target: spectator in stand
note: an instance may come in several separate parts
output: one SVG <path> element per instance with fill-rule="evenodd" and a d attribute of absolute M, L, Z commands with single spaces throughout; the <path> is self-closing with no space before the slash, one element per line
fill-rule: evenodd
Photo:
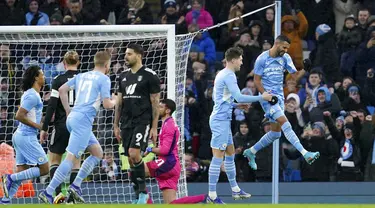
<path fill-rule="evenodd" d="M 272 161 L 273 149 L 272 145 L 269 145 L 257 154 L 256 161 L 258 167 L 256 173 L 256 181 L 259 182 L 271 182 L 272 180 Z M 260 128 L 259 137 L 254 137 L 257 135 L 252 135 L 253 138 L 260 138 L 265 134 L 271 131 L 271 123 L 266 119 L 265 119 L 258 125 L 258 129 Z"/>
<path fill-rule="evenodd" d="M 361 96 L 362 93 L 359 86 L 355 84 L 353 84 L 349 86 L 347 90 L 349 96 L 346 98 L 342 104 L 343 109 L 347 111 L 357 111 L 361 109 L 367 112 L 367 107 L 366 102 Z"/>
<path fill-rule="evenodd" d="M 263 30 L 263 23 L 259 20 L 252 20 L 249 25 L 249 33 L 251 38 L 250 42 L 250 46 L 252 46 L 260 49 L 262 48 Z"/>
<path fill-rule="evenodd" d="M 374 68 L 370 68 L 367 72 L 367 76 L 364 87 L 364 91 L 363 93 L 364 97 L 367 101 L 370 106 L 375 106 L 375 80 L 374 75 L 375 71 L 374 70 L 375 66 Z"/>
<path fill-rule="evenodd" d="M 151 14 L 151 10 L 149 4 L 143 0 L 128 0 L 128 4 L 125 7 L 121 12 L 119 17 L 116 23 L 119 24 L 150 24 L 154 23 L 153 20 L 153 16 L 149 14 Z"/>
<path fill-rule="evenodd" d="M 176 34 L 185 34 L 187 31 L 187 29 L 184 15 L 179 14 L 179 13 L 177 10 L 177 5 L 175 0 L 166 0 L 164 4 L 164 7 L 165 13 L 158 22 L 158 23 L 165 24 L 175 24 L 176 28 Z"/>
<path fill-rule="evenodd" d="M 53 14 L 50 18 L 50 25 L 62 25 L 63 23 L 63 17 L 60 13 L 57 13 Z"/>
<path fill-rule="evenodd" d="M 263 35 L 267 37 L 274 37 L 274 27 L 275 15 L 275 11 L 273 7 L 269 8 L 268 7 L 265 11 L 265 15 L 263 19 L 264 26 Z"/>
<path fill-rule="evenodd" d="M 3 142 L 3 141 L 10 145 L 12 144 L 12 139 L 13 133 L 15 129 L 14 121 L 13 116 L 14 116 L 12 112 L 11 114 L 7 107 L 3 102 L 2 104 L 0 100 L 0 136 L 1 140 L 0 141 Z"/>
<path fill-rule="evenodd" d="M 288 74 L 285 79 L 285 82 L 286 84 L 283 91 L 284 91 L 284 96 L 286 97 L 291 93 L 297 93 L 299 90 L 297 86 L 297 83 L 295 79 L 289 74 Z"/>
<path fill-rule="evenodd" d="M 59 14 L 62 15 L 62 9 L 58 1 L 59 0 L 45 0 L 40 6 L 40 10 L 45 13 L 50 17 L 55 14 Z"/>
<path fill-rule="evenodd" d="M 302 111 L 300 107 L 300 99 L 298 95 L 294 93 L 290 93 L 287 97 L 286 99 L 285 106 L 285 114 L 288 119 L 292 125 L 293 130 L 296 132 L 296 135 L 301 135 L 302 133 L 303 128 L 305 125 L 305 123 L 302 115 Z"/>
<path fill-rule="evenodd" d="M 83 16 L 81 10 L 82 10 L 82 6 L 79 0 L 70 0 L 69 4 L 68 5 L 68 9 L 63 19 L 63 24 L 66 25 L 83 25 Z"/>
<path fill-rule="evenodd" d="M 316 122 L 312 124 L 312 129 L 308 128 L 305 128 L 301 137 L 301 143 L 306 146 L 308 151 L 319 151 L 322 157 L 311 165 L 309 165 L 301 159 L 301 175 L 302 181 L 315 182 L 321 181 L 319 182 L 336 181 L 337 165 L 337 161 L 339 157 L 339 149 L 338 145 L 336 141 L 326 136 L 326 125 L 322 122 Z M 298 151 L 293 151 L 289 149 L 284 149 L 284 152 L 288 159 L 296 159 L 302 156 Z"/>
<path fill-rule="evenodd" d="M 327 82 L 329 86 L 340 80 L 339 63 L 339 58 L 337 50 L 337 46 L 335 41 L 334 34 L 329 25 L 325 24 L 320 24 L 316 29 L 315 33 L 317 42 L 317 46 L 310 54 L 310 58 L 313 67 L 320 68 L 322 70 Z"/>
<path fill-rule="evenodd" d="M 221 27 L 221 32 L 220 39 L 218 45 L 218 50 L 223 51 L 227 49 L 232 46 L 239 37 L 242 31 L 246 29 L 244 25 L 243 20 L 244 19 L 240 18 Z M 242 16 L 242 11 L 237 7 L 232 7 L 229 13 L 229 15 L 228 19 L 231 19 Z"/>
<path fill-rule="evenodd" d="M 9 106 L 13 106 L 13 107 L 19 104 L 20 99 L 20 92 L 21 94 L 20 88 L 22 76 L 22 71 L 18 69 L 12 58 L 11 60 L 11 55 L 10 46 L 8 45 L 4 44 L 0 45 L 0 77 L 6 78 L 7 79 L 8 87 L 8 101 L 7 105 Z M 10 109 L 10 111 L 16 110 L 14 109 Z"/>
<path fill-rule="evenodd" d="M 342 30 L 338 35 L 337 40 L 338 50 L 339 48 L 340 63 L 341 73 L 345 76 L 353 77 L 353 70 L 355 66 L 356 54 L 356 50 L 358 46 L 361 42 L 362 40 L 362 36 L 361 31 L 357 25 L 356 27 L 356 20 L 354 16 L 355 15 L 350 15 L 348 16 L 347 16 L 344 22 L 345 22 Z"/>
<path fill-rule="evenodd" d="M 63 21 L 64 24 L 69 25 L 94 25 L 99 24 L 100 12 L 101 12 L 99 0 L 69 0 L 69 4 L 68 8 L 69 8 L 65 14 Z"/>
<path fill-rule="evenodd" d="M 341 108 L 340 102 L 336 94 L 331 94 L 328 89 L 328 88 L 323 86 L 323 87 L 318 88 L 315 92 L 316 101 L 317 105 L 310 110 L 312 111 L 308 111 L 305 107 L 303 111 L 303 116 L 306 123 L 311 122 L 311 123 L 323 121 L 323 112 L 328 111 L 330 111 L 333 117 L 335 118 L 338 114 L 340 112 Z"/>
<path fill-rule="evenodd" d="M 359 136 L 361 125 L 357 115 L 356 111 L 351 111 L 349 116 L 347 116 L 345 125 L 344 130 L 344 135 L 339 132 L 335 126 L 331 117 L 331 113 L 328 111 L 323 112 L 324 120 L 328 127 L 333 139 L 334 139 L 338 142 L 340 149 L 340 157 L 337 161 L 338 166 L 338 170 L 337 181 L 363 181 L 363 174 L 360 168 L 361 162 L 361 157 L 359 141 Z"/>
<path fill-rule="evenodd" d="M 120 173 L 119 175 L 120 169 L 116 163 L 115 164 L 115 159 L 114 155 L 113 150 L 112 148 L 106 148 L 104 151 L 104 159 L 101 160 L 99 165 L 100 166 L 95 168 L 92 174 L 93 174 L 93 180 L 95 181 L 99 181 L 104 182 L 102 181 L 112 182 L 116 181 L 120 175 Z"/>
<path fill-rule="evenodd" d="M 360 2 L 362 7 L 364 7 L 368 8 L 370 13 L 373 14 L 375 14 L 375 2 L 372 0 L 358 0 L 358 2 Z"/>
<path fill-rule="evenodd" d="M 239 124 L 239 128 L 237 128 L 237 131 L 233 137 L 233 139 L 235 150 L 235 160 L 237 180 L 240 181 L 247 181 L 245 182 L 255 181 L 254 172 L 249 169 L 251 168 L 247 165 L 248 161 L 243 155 L 243 151 L 248 148 L 255 144 L 255 140 L 252 138 L 250 133 L 246 122 L 242 122 Z"/>
<path fill-rule="evenodd" d="M 216 59 L 216 50 L 214 41 L 213 41 L 208 32 L 204 32 L 196 35 L 193 41 L 192 45 L 193 46 L 191 47 L 198 46 L 200 52 L 204 53 L 204 61 L 206 61 L 210 68 L 214 63 Z M 200 28 L 199 25 L 195 24 L 190 24 L 188 28 L 189 33 L 193 33 L 198 32 Z"/>
<path fill-rule="evenodd" d="M 364 84 L 366 79 L 366 76 L 368 69 L 373 68 L 375 65 L 375 26 L 371 26 L 373 27 L 369 27 L 367 32 L 366 37 L 363 42 L 359 45 L 356 56 L 356 68 L 354 80 L 359 84 L 362 88 Z"/>
<path fill-rule="evenodd" d="M 294 8 L 295 10 L 296 15 L 286 15 L 282 17 L 282 34 L 286 36 L 291 40 L 291 44 L 289 50 L 288 48 L 288 53 L 291 57 L 295 66 L 299 72 L 303 67 L 303 56 L 302 41 L 305 36 L 306 36 L 308 29 L 308 22 L 305 16 L 300 10 L 299 8 Z"/>
<path fill-rule="evenodd" d="M 192 10 L 186 14 L 186 15 L 185 19 L 188 27 L 191 25 L 189 24 L 198 24 L 200 29 L 204 29 L 208 27 L 213 26 L 213 19 L 210 13 L 208 12 L 204 9 L 205 1 L 203 0 L 193 0 L 192 3 Z"/>
<path fill-rule="evenodd" d="M 316 46 L 317 40 L 315 35 L 316 29 L 319 25 L 324 24 L 326 24 L 330 26 L 330 28 L 335 28 L 334 23 L 335 25 L 335 22 L 333 10 L 333 1 L 331 0 L 300 0 L 298 1 L 301 6 L 302 11 L 305 15 L 309 23 L 309 27 L 306 39 L 308 43 L 308 47 L 310 51 L 314 49 Z M 332 56 L 331 59 L 333 58 Z"/>
<path fill-rule="evenodd" d="M 300 104 L 305 105 L 306 103 L 306 99 L 309 98 L 309 100 L 307 101 L 307 105 L 305 106 L 304 107 L 308 108 L 309 111 L 314 107 L 316 106 L 316 99 L 315 95 L 316 95 L 315 91 L 320 87 L 324 85 L 322 72 L 318 69 L 312 69 L 309 74 L 307 82 L 305 83 L 305 87 L 300 89 L 298 93 L 300 100 Z"/>
<path fill-rule="evenodd" d="M 5 2 L 4 4 L 0 6 L 0 25 L 24 25 L 25 21 L 24 16 L 24 12 L 23 8 L 17 0 L 5 0 Z"/>
<path fill-rule="evenodd" d="M 366 32 L 368 27 L 367 22 L 367 21 L 371 14 L 370 13 L 369 9 L 365 8 L 360 8 L 362 9 L 359 9 L 357 17 L 358 19 L 358 26 L 361 30 L 362 36 L 363 39 L 366 35 Z"/>
<path fill-rule="evenodd" d="M 335 86 L 335 92 L 338 96 L 341 103 L 343 103 L 345 99 L 349 96 L 347 89 L 348 87 L 354 83 L 354 80 L 350 77 L 344 77 L 342 83 L 340 82 L 336 82 L 334 88 Z"/>
<path fill-rule="evenodd" d="M 340 33 L 343 28 L 346 17 L 352 14 L 357 14 L 358 9 L 358 5 L 357 0 L 333 0 L 333 11 L 335 15 L 335 26 L 336 24 L 335 32 L 336 34 Z"/>
<path fill-rule="evenodd" d="M 359 143 L 361 149 L 362 161 L 361 169 L 364 171 L 364 180 L 367 181 L 375 181 L 375 155 L 373 150 L 375 149 L 374 147 L 375 135 L 374 131 L 375 129 L 375 122 L 374 124 L 375 117 L 375 113 L 373 116 L 369 115 L 365 117 L 365 120 L 362 126 Z"/>
<path fill-rule="evenodd" d="M 49 18 L 47 14 L 43 12 L 39 11 L 39 2 L 36 0 L 28 0 L 28 5 L 29 11 L 30 12 L 26 13 L 25 18 L 26 25 L 49 25 Z"/>

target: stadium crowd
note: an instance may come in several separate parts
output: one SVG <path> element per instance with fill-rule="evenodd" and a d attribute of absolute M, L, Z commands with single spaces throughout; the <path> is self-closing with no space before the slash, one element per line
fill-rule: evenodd
<path fill-rule="evenodd" d="M 284 86 L 285 102 L 285 113 L 307 151 L 320 151 L 322 157 L 311 165 L 307 164 L 296 150 L 292 148 L 286 139 L 281 139 L 280 164 L 280 181 L 375 181 L 375 154 L 373 150 L 375 134 L 375 77 L 375 1 L 369 0 L 282 0 L 282 33 L 291 39 L 292 44 L 289 52 L 297 69 L 302 69 L 304 56 L 312 61 L 313 70 L 298 82 L 286 73 Z M 244 50 L 243 65 L 238 75 L 238 84 L 243 94 L 254 95 L 258 94 L 253 81 L 254 63 L 258 55 L 273 45 L 275 10 L 271 7 L 263 11 L 235 21 L 216 29 L 200 33 L 195 37 L 190 50 L 187 68 L 184 131 L 186 150 L 185 162 L 188 181 L 207 182 L 209 161 L 212 157 L 210 149 L 211 134 L 208 122 L 213 106 L 212 93 L 215 74 L 224 67 L 223 53 L 228 47 L 237 46 Z M 85 25 L 108 24 L 175 24 L 177 35 L 197 31 L 273 3 L 273 0 L 160 0 L 159 14 L 151 15 L 151 6 L 147 0 L 0 0 L 0 25 Z M 11 144 L 13 132 L 18 124 L 13 118 L 20 100 L 20 80 L 23 70 L 33 64 L 41 65 L 46 77 L 46 83 L 42 97 L 46 105 L 49 98 L 49 90 L 53 77 L 64 72 L 61 62 L 61 53 L 57 53 L 52 48 L 39 46 L 32 54 L 25 55 L 13 45 L 1 44 L 0 49 L 0 142 Z M 259 103 L 252 103 L 250 109 L 245 111 L 237 109 L 233 112 L 232 129 L 236 151 L 237 181 L 272 181 L 272 146 L 268 147 L 257 155 L 258 171 L 251 170 L 242 154 L 245 149 L 253 145 L 266 133 L 270 130 L 270 122 L 264 119 L 264 113 Z M 96 123 L 97 136 L 105 150 L 105 157 L 95 172 L 93 180 L 106 180 L 113 181 L 122 178 L 128 168 L 118 151 L 119 147 L 112 131 L 113 111 L 102 111 Z M 115 78 L 124 68 L 124 45 L 114 45 L 105 49 L 112 53 L 112 68 L 110 76 L 115 90 Z M 226 181 L 223 166 L 220 181 Z"/>

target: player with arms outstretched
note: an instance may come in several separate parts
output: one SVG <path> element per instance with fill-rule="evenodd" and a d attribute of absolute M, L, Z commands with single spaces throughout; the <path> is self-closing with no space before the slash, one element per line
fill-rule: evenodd
<path fill-rule="evenodd" d="M 160 81 L 156 73 L 152 70 L 142 65 L 143 49 L 139 44 L 129 44 L 125 53 L 125 59 L 126 63 L 129 68 L 120 74 L 118 81 L 117 102 L 115 113 L 114 126 L 114 133 L 119 142 L 122 142 L 124 149 L 124 154 L 129 157 L 129 163 L 131 168 L 130 173 L 130 178 L 136 194 L 136 200 L 132 203 L 142 204 L 146 204 L 149 197 L 146 190 L 144 163 L 142 159 L 142 155 L 147 146 L 149 137 L 156 143 L 159 115 Z M 120 120 L 121 122 L 121 132 L 120 129 Z"/>
<path fill-rule="evenodd" d="M 64 61 L 63 59 L 64 66 L 67 71 L 63 74 L 59 75 L 55 77 L 52 83 L 52 88 L 51 95 L 46 112 L 42 129 L 40 133 L 40 140 L 43 144 L 48 138 L 48 127 L 54 114 L 54 128 L 49 145 L 50 174 L 50 178 L 53 178 L 54 174 L 58 167 L 61 162 L 63 154 L 64 154 L 68 144 L 70 134 L 66 126 L 66 113 L 61 101 L 59 94 L 59 88 L 69 80 L 78 74 L 77 68 L 80 63 L 78 53 L 74 51 L 68 51 L 64 56 Z M 70 175 L 70 183 L 73 182 L 79 170 L 80 164 L 80 160 L 75 160 L 73 165 L 73 169 Z M 72 89 L 69 93 L 69 98 L 68 98 L 70 107 L 73 107 L 74 103 L 74 92 Z M 63 199 L 64 197 L 61 192 L 61 186 L 58 186 L 56 189 L 57 198 Z"/>
<path fill-rule="evenodd" d="M 157 160 L 152 161 L 145 164 L 146 176 L 150 176 L 156 178 L 160 189 L 162 191 L 164 203 L 169 204 L 169 203 L 176 204 L 192 204 L 204 202 L 206 197 L 205 195 L 190 196 L 176 199 L 176 196 L 181 169 L 178 153 L 178 142 L 180 135 L 179 129 L 174 120 L 171 116 L 176 108 L 175 101 L 168 99 L 160 101 L 159 112 L 162 122 L 162 126 L 159 135 L 159 147 L 148 147 L 146 150 L 145 155 L 151 152 L 156 154 L 158 156 Z"/>
<path fill-rule="evenodd" d="M 110 66 L 110 55 L 106 52 L 100 51 L 95 54 L 94 61 L 95 67 L 93 71 L 88 72 L 77 75 L 59 88 L 60 99 L 68 116 L 66 124 L 70 135 L 69 142 L 66 150 L 67 154 L 65 159 L 56 170 L 55 174 L 47 188 L 39 195 L 39 199 L 45 203 L 50 204 L 54 202 L 52 195 L 58 185 L 63 182 L 72 169 L 74 161 L 79 160 L 87 148 L 91 155 L 84 161 L 74 181 L 70 186 L 68 191 L 76 203 L 84 203 L 82 192 L 80 187 L 83 180 L 91 173 L 95 166 L 99 163 L 103 156 L 103 151 L 98 141 L 92 131 L 93 122 L 102 101 L 105 109 L 112 109 L 115 105 L 115 100 L 110 98 L 110 89 L 111 85 L 109 77 L 105 75 L 109 72 Z M 70 113 L 68 94 L 71 89 L 75 89 L 76 95 L 75 105 Z"/>
<path fill-rule="evenodd" d="M 11 199 L 17 191 L 22 182 L 22 181 L 39 177 L 40 176 L 47 175 L 49 171 L 49 166 L 47 157 L 37 137 L 39 128 L 41 129 L 41 123 L 43 104 L 39 93 L 45 82 L 44 75 L 39 66 L 32 66 L 27 69 L 23 75 L 22 86 L 23 94 L 21 98 L 21 104 L 16 114 L 15 119 L 19 121 L 20 123 L 12 138 L 13 145 L 16 153 L 16 164 L 17 166 L 16 173 L 2 176 L 2 184 L 4 192 L 4 197 L 1 201 L 2 204 L 9 204 Z"/>
<path fill-rule="evenodd" d="M 249 103 L 263 100 L 267 101 L 271 100 L 272 96 L 266 92 L 259 96 L 254 96 L 242 95 L 238 86 L 235 72 L 240 70 L 242 63 L 242 49 L 234 47 L 236 48 L 230 48 L 225 52 L 226 67 L 217 74 L 214 83 L 213 97 L 214 103 L 213 111 L 210 117 L 209 123 L 212 133 L 211 145 L 213 156 L 209 169 L 209 192 L 206 203 L 225 204 L 221 199 L 217 197 L 216 188 L 220 173 L 220 168 L 225 154 L 224 166 L 232 191 L 232 195 L 235 200 L 239 199 L 250 198 L 251 195 L 241 190 L 238 186 L 236 180 L 236 172 L 234 160 L 235 152 L 231 129 L 231 124 L 232 112 L 234 107 L 243 108 L 247 106 L 245 103 Z M 239 104 L 233 102 L 236 100 Z"/>
<path fill-rule="evenodd" d="M 293 130 L 291 125 L 284 114 L 284 105 L 283 82 L 284 71 L 285 69 L 294 76 L 295 80 L 300 80 L 298 79 L 304 75 L 305 71 L 309 71 L 311 64 L 309 60 L 304 60 L 304 68 L 296 75 L 297 71 L 293 63 L 291 58 L 287 52 L 290 46 L 290 40 L 285 36 L 281 35 L 276 38 L 275 43 L 271 49 L 262 53 L 256 60 L 255 64 L 254 73 L 255 73 L 254 80 L 255 85 L 258 91 L 261 93 L 268 91 L 272 92 L 277 97 L 273 97 L 273 102 L 260 102 L 265 113 L 266 118 L 270 119 L 271 123 L 271 131 L 266 134 L 252 147 L 244 151 L 244 155 L 248 158 L 250 167 L 256 171 L 257 167 L 255 160 L 255 153 L 281 137 L 281 129 L 288 140 L 303 156 L 308 163 L 311 164 L 320 156 L 319 152 L 310 152 L 306 151 L 300 142 L 299 139 Z"/>

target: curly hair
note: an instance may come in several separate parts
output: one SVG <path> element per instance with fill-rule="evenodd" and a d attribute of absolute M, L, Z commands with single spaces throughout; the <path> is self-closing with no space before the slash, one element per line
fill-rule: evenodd
<path fill-rule="evenodd" d="M 35 81 L 35 78 L 39 76 L 39 70 L 41 70 L 42 69 L 38 66 L 31 66 L 24 72 L 22 80 L 22 86 L 21 86 L 23 91 L 27 91 L 28 89 L 32 88 L 33 85 Z"/>

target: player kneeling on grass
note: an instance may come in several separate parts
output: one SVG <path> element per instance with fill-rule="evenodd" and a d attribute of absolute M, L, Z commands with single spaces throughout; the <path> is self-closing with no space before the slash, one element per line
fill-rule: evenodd
<path fill-rule="evenodd" d="M 206 198 L 205 194 L 194 196 L 190 196 L 176 199 L 176 192 L 181 170 L 180 161 L 178 155 L 178 142 L 180 135 L 179 129 L 171 115 L 175 111 L 176 107 L 175 102 L 169 99 L 166 99 L 161 101 L 159 108 L 159 114 L 163 123 L 159 134 L 160 146 L 155 148 L 149 146 L 146 150 L 145 155 L 151 152 L 157 154 L 158 159 L 145 164 L 145 168 L 146 176 L 151 177 L 155 177 L 162 192 L 164 202 L 168 204 L 192 204 L 205 202 Z"/>

